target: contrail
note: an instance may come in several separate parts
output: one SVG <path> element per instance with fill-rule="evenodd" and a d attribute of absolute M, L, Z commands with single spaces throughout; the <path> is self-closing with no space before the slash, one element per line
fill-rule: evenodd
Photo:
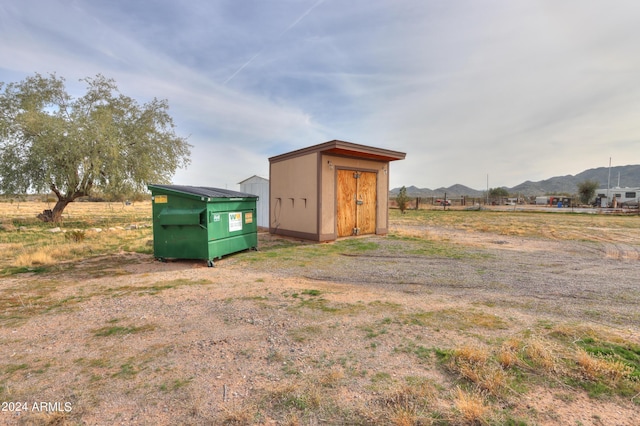
<path fill-rule="evenodd" d="M 318 6 L 326 0 L 319 0 L 301 15 L 291 24 L 282 32 L 275 38 L 274 42 L 278 40 L 298 24 L 310 13 Z M 265 47 L 264 46 L 245 63 L 240 67 L 228 78 L 224 81 L 223 85 L 225 85 L 230 81 L 245 68 L 249 65 L 264 51 Z"/>
<path fill-rule="evenodd" d="M 293 28 L 302 20 L 314 9 L 326 0 L 319 0 L 299 17 L 286 29 L 278 36 L 278 40 L 281 37 Z"/>
<path fill-rule="evenodd" d="M 226 80 L 224 81 L 223 85 L 225 85 L 230 81 L 241 71 L 253 61 L 264 49 L 264 46 L 261 50 L 252 57 L 237 70 Z"/>

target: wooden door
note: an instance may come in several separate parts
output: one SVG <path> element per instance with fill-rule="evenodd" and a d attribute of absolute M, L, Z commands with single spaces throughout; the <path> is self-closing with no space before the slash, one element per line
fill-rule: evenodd
<path fill-rule="evenodd" d="M 377 183 L 377 176 L 375 172 L 360 172 L 352 170 L 337 170 L 337 189 L 336 202 L 337 206 L 336 210 L 337 218 L 337 236 L 341 237 L 345 236 L 375 233 L 376 225 Z"/>
<path fill-rule="evenodd" d="M 337 207 L 337 237 L 353 235 L 353 229 L 355 228 L 357 219 L 356 212 L 356 180 L 354 177 L 354 171 L 348 170 L 337 170 L 337 197 L 336 201 Z"/>
<path fill-rule="evenodd" d="M 376 230 L 376 213 L 377 191 L 377 177 L 375 172 L 360 172 L 360 176 L 357 180 L 357 221 L 356 228 L 358 228 L 358 234 L 374 234 Z"/>

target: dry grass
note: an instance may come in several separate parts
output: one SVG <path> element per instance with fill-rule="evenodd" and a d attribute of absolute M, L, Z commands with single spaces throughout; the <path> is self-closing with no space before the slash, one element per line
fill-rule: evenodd
<path fill-rule="evenodd" d="M 546 371 L 552 373 L 557 371 L 559 367 L 557 360 L 558 358 L 554 353 L 552 346 L 549 342 L 538 338 L 534 338 L 529 340 L 524 348 L 524 352 L 531 363 L 536 366 L 540 367 Z"/>
<path fill-rule="evenodd" d="M 529 389 L 529 383 L 553 393 L 561 386 L 566 400 L 580 401 L 592 384 L 606 387 L 609 411 L 634 415 L 634 395 L 640 392 L 631 361 L 617 356 L 593 355 L 579 346 L 589 340 L 604 348 L 623 347 L 635 352 L 635 334 L 626 339 L 619 330 L 549 321 L 511 307 L 507 314 L 501 308 L 460 297 L 450 298 L 437 292 L 421 294 L 317 280 L 251 271 L 245 264 L 229 262 L 214 270 L 189 263 L 127 265 L 122 253 L 146 251 L 144 259 L 152 257 L 146 243 L 151 237 L 151 228 L 128 231 L 108 228 L 150 221 L 149 205 L 129 211 L 124 206 L 71 205 L 62 227 L 69 234 L 79 228 L 80 239 L 49 233 L 47 226 L 14 215 L 10 226 L 0 232 L 0 267 L 9 278 L 0 289 L 0 399 L 74 397 L 74 412 L 57 416 L 24 416 L 23 424 L 107 423 L 188 424 L 387 424 L 391 425 L 494 424 L 543 424 L 552 422 Z M 542 238 L 581 238 L 578 228 L 563 216 L 542 231 L 538 217 L 484 213 L 459 219 L 470 212 L 452 212 L 450 216 L 440 215 L 413 217 L 470 232 L 491 232 L 500 235 L 536 235 Z M 270 252 L 279 263 L 298 249 L 292 244 Z M 330 253 L 331 245 L 308 245 L 317 258 Z M 610 226 L 626 230 L 626 218 L 614 219 Z M 32 272 L 39 266 L 51 267 L 35 275 L 11 268 L 25 268 Z M 593 409 L 587 404 L 571 406 L 575 413 Z M 572 423 L 572 414 L 558 415 L 563 422 Z M 52 268 L 64 262 L 68 270 Z M 596 217 L 592 226 L 602 226 Z"/>
<path fill-rule="evenodd" d="M 100 216 L 122 217 L 127 216 L 133 219 L 149 216 L 151 203 L 149 201 L 137 202 L 130 205 L 124 205 L 124 203 L 106 203 L 82 202 L 76 201 L 68 205 L 63 214 L 63 223 L 70 221 L 82 219 L 86 219 L 91 222 Z M 8 219 L 19 218 L 34 218 L 44 210 L 48 209 L 52 209 L 55 203 L 42 202 L 36 201 L 25 201 L 27 202 L 16 203 L 0 202 L 0 215 L 4 218 L 3 223 Z"/>
<path fill-rule="evenodd" d="M 16 231 L 17 228 L 14 226 L 10 219 L 6 218 L 1 218 L 0 221 L 0 231 L 11 232 Z"/>
<path fill-rule="evenodd" d="M 460 420 L 463 424 L 470 425 L 481 425 L 488 424 L 488 418 L 491 410 L 485 403 L 485 397 L 477 393 L 464 391 L 459 387 L 455 389 L 454 400 L 454 405 L 459 415 Z"/>
<path fill-rule="evenodd" d="M 18 426 L 62 426 L 73 425 L 74 423 L 65 412 L 57 412 L 49 413 L 43 412 L 27 417 L 19 418 L 17 422 Z"/>
<path fill-rule="evenodd" d="M 238 426 L 250 425 L 254 422 L 253 414 L 255 413 L 255 409 L 252 405 L 240 404 L 232 402 L 232 403 L 223 405 L 221 409 L 223 413 L 220 419 L 221 424 L 226 425 L 233 426 L 237 425 Z"/>
<path fill-rule="evenodd" d="M 462 347 L 455 349 L 453 355 L 453 359 L 457 362 L 459 362 L 471 365 L 485 365 L 490 356 L 488 349 L 483 347 L 477 346 L 462 346 Z"/>
<path fill-rule="evenodd" d="M 319 408 L 323 401 L 323 397 L 318 388 L 310 385 L 294 383 L 287 383 L 279 385 L 268 391 L 266 401 L 272 406 L 274 410 L 288 412 L 312 410 Z"/>
<path fill-rule="evenodd" d="M 511 401 L 523 392 L 527 393 L 524 378 L 529 378 L 536 382 L 557 383 L 580 387 L 586 390 L 593 396 L 605 394 L 636 395 L 640 390 L 640 384 L 637 379 L 640 368 L 640 347 L 606 331 L 600 332 L 591 328 L 564 324 L 556 327 L 547 333 L 531 334 L 531 330 L 526 330 L 525 337 L 509 337 L 498 346 L 463 345 L 450 351 L 445 363 L 448 370 L 476 390 L 476 398 L 483 395 L 506 401 Z M 579 345 L 586 345 L 593 351 L 609 353 L 609 355 L 594 355 L 589 353 Z M 583 340 L 566 337 L 575 335 L 588 336 Z M 484 405 L 490 407 L 491 403 L 485 398 Z"/>
<path fill-rule="evenodd" d="M 18 267 L 25 267 L 43 265 L 49 265 L 55 263 L 54 255 L 51 250 L 40 248 L 32 251 L 22 253 L 17 255 L 12 265 Z M 59 248 L 54 251 L 59 252 Z"/>
<path fill-rule="evenodd" d="M 324 387 L 333 388 L 337 387 L 345 378 L 345 375 L 342 369 L 333 368 L 333 369 L 323 373 L 320 377 L 318 381 L 319 384 Z"/>
<path fill-rule="evenodd" d="M 619 360 L 611 358 L 604 358 L 594 357 L 582 349 L 578 349 L 575 355 L 575 360 L 580 369 L 580 371 L 587 380 L 594 381 L 600 379 L 604 379 L 612 384 L 618 383 L 621 379 L 629 378 L 633 372 L 633 368 Z"/>
<path fill-rule="evenodd" d="M 477 388 L 496 396 L 500 396 L 504 393 L 507 386 L 507 376 L 500 366 L 495 363 L 491 358 L 491 353 L 487 348 L 475 346 L 463 346 L 453 350 L 452 358 L 449 365 L 450 369 L 477 386 Z"/>
<path fill-rule="evenodd" d="M 10 268 L 28 268 L 57 265 L 61 263 L 109 253 L 117 253 L 123 250 L 150 253 L 150 248 L 147 244 L 151 237 L 150 203 L 145 202 L 127 206 L 120 204 L 73 202 L 66 209 L 61 223 L 49 224 L 40 221 L 34 217 L 43 210 L 51 207 L 45 203 L 26 202 L 21 204 L 0 203 L 0 217 L 3 217 L 3 227 L 4 232 L 0 232 L 0 270 Z M 133 224 L 142 227 L 129 231 L 124 228 Z M 60 228 L 60 232 L 50 232 L 55 228 Z"/>
<path fill-rule="evenodd" d="M 598 214 L 584 214 L 550 213 L 530 211 L 494 211 L 490 210 L 480 211 L 448 210 L 410 210 L 403 215 L 396 209 L 390 211 L 390 219 L 394 222 L 400 224 L 404 223 L 434 227 L 442 227 L 471 232 L 489 233 L 498 235 L 543 238 L 561 240 L 602 241 L 640 241 L 640 229 L 637 225 L 638 216 L 618 216 Z M 425 238 L 426 233 L 414 233 L 414 236 Z M 443 238 L 433 234 L 429 234 L 429 238 Z"/>
<path fill-rule="evenodd" d="M 510 338 L 505 341 L 501 346 L 498 353 L 498 361 L 503 368 L 510 368 L 518 365 L 520 361 L 518 354 L 522 347 L 522 340 L 514 338 Z"/>
<path fill-rule="evenodd" d="M 428 424 L 439 394 L 433 383 L 425 380 L 421 380 L 416 382 L 402 384 L 393 389 L 389 390 L 380 401 L 384 414 L 384 423 L 399 426 L 407 426 L 419 424 Z"/>

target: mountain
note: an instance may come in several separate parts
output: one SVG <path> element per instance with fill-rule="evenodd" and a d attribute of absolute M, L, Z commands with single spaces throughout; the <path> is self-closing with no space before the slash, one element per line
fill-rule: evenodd
<path fill-rule="evenodd" d="M 511 188 L 506 188 L 510 193 L 531 196 L 558 193 L 576 194 L 578 190 L 578 184 L 587 180 L 599 182 L 601 188 L 607 188 L 608 182 L 610 187 L 640 187 L 640 165 L 626 165 L 628 166 L 603 167 L 586 170 L 576 175 L 558 176 L 536 182 L 526 181 Z M 412 186 L 407 187 L 407 195 L 411 197 L 443 197 L 445 192 L 448 197 L 466 196 L 471 197 L 482 197 L 486 191 L 473 189 L 462 185 L 457 184 L 446 188 L 442 187 L 434 190 Z M 390 196 L 396 196 L 401 188 L 395 188 L 390 191 Z"/>
<path fill-rule="evenodd" d="M 420 188 L 413 186 L 406 187 L 408 197 L 443 197 L 446 192 L 447 198 L 464 196 L 473 197 L 483 197 L 484 192 L 470 188 L 460 184 L 456 184 L 448 188 L 441 187 L 436 189 Z M 395 188 L 390 191 L 390 196 L 396 196 L 401 188 Z"/>

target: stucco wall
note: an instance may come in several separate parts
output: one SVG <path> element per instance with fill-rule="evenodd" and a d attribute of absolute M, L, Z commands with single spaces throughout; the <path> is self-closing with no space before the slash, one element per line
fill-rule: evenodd
<path fill-rule="evenodd" d="M 274 229 L 314 235 L 318 233 L 317 215 L 318 209 L 317 152 L 307 155 L 276 162 L 270 164 L 270 228 Z"/>

